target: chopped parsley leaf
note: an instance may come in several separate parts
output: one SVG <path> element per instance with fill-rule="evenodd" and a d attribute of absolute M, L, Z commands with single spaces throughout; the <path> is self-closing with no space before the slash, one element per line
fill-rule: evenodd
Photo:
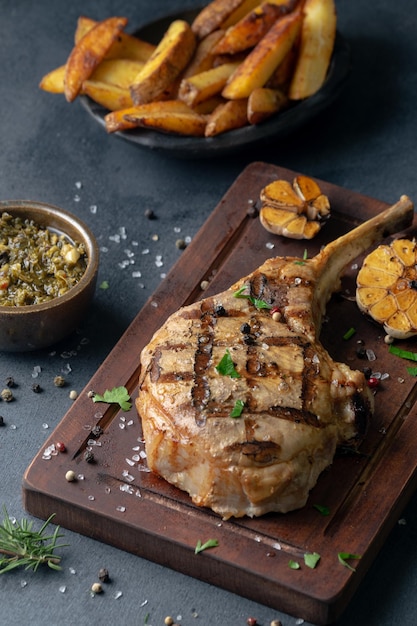
<path fill-rule="evenodd" d="M 230 353 L 227 348 L 224 355 L 220 361 L 215 367 L 219 374 L 233 378 L 240 378 L 240 375 L 235 368 L 235 366 L 231 357 Z"/>

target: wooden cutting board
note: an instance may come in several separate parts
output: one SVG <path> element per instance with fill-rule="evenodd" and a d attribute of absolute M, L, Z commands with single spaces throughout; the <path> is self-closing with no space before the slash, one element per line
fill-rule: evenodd
<path fill-rule="evenodd" d="M 264 163 L 254 163 L 247 167 L 228 191 L 165 280 L 154 293 L 29 466 L 23 478 L 24 505 L 31 514 L 46 519 L 55 512 L 55 523 L 316 624 L 329 624 L 341 614 L 416 487 L 417 393 L 415 379 L 406 373 L 406 361 L 389 354 L 382 330 L 361 315 L 350 297 L 335 297 L 329 302 L 321 339 L 334 358 L 359 369 L 365 366 L 388 376 L 377 389 L 375 418 L 359 455 L 339 454 L 330 469 L 322 474 L 304 509 L 288 514 L 269 514 L 261 518 L 224 521 L 210 511 L 193 506 L 187 495 L 147 471 L 140 422 L 134 408 L 125 413 L 114 405 L 93 403 L 87 393 L 90 389 L 102 394 L 107 389 L 124 385 L 135 400 L 139 368 L 139 353 L 154 332 L 176 308 L 225 288 L 273 255 L 314 255 L 321 246 L 387 207 L 385 203 L 318 180 L 321 187 L 331 200 L 332 216 L 317 238 L 310 242 L 285 239 L 266 232 L 248 210 L 257 202 L 261 188 L 276 178 L 292 180 L 296 173 Z M 341 290 L 344 296 L 354 295 L 354 279 L 357 269 L 348 267 Z M 356 351 L 359 338 L 377 355 L 373 363 L 357 357 Z M 351 563 L 357 571 L 350 570 L 337 560 L 341 551 L 362 556 Z M 45 449 L 59 440 L 65 443 L 68 451 L 44 458 Z M 218 539 L 218 547 L 195 555 L 195 545 L 211 538 Z M 322 558 L 314 570 L 304 565 L 304 553 L 317 552 Z M 353 326 L 357 332 L 351 340 L 343 340 L 343 334 Z M 65 473 L 72 468 L 79 479 L 67 483 Z M 313 505 L 329 506 L 330 514 L 324 517 Z M 94 463 L 87 463 L 84 456 L 89 447 L 94 453 Z M 289 568 L 290 559 L 301 563 L 299 571 Z M 209 281 L 208 289 L 202 291 L 202 281 Z M 412 340 L 401 346 L 413 350 Z M 98 426 L 101 430 L 94 436 L 91 429 Z"/>

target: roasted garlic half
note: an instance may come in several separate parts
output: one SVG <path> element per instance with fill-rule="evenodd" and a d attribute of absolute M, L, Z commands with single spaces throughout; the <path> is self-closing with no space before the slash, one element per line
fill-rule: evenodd
<path fill-rule="evenodd" d="M 417 334 L 417 253 L 416 242 L 406 239 L 399 239 L 394 241 L 389 245 L 380 245 L 365 258 L 357 277 L 356 301 L 361 311 L 367 314 L 377 322 L 383 325 L 385 332 L 394 338 L 403 339 Z"/>
<path fill-rule="evenodd" d="M 299 175 L 294 179 L 293 183 L 283 180 L 274 181 L 262 189 L 260 196 L 261 203 L 260 220 L 264 228 L 270 232 L 290 238 L 299 239 L 311 239 L 317 235 L 326 219 L 330 216 L 330 205 L 328 197 L 323 194 L 318 184 L 312 179 L 303 175 Z"/>

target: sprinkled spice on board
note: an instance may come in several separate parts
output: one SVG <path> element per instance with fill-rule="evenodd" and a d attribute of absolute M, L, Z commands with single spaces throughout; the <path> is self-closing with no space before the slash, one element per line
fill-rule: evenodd
<path fill-rule="evenodd" d="M 32 220 L 15 217 L 5 212 L 0 216 L 0 306 L 21 306 L 37 304 L 49 301 L 64 294 L 79 282 L 85 271 L 87 263 L 86 252 L 83 244 L 73 242 L 66 236 L 35 224 Z"/>

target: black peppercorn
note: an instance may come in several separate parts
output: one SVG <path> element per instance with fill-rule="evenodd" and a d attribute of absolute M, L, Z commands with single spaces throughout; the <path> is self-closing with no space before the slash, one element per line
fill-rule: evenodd
<path fill-rule="evenodd" d="M 147 219 L 152 220 L 156 218 L 154 211 L 151 209 L 146 209 L 144 214 Z"/>
<path fill-rule="evenodd" d="M 94 462 L 94 455 L 92 451 L 88 450 L 84 453 L 84 459 L 87 463 L 91 463 Z"/>
<path fill-rule="evenodd" d="M 0 416 L 0 427 L 4 426 L 4 422 L 5 424 L 3 416 Z"/>
<path fill-rule="evenodd" d="M 221 317 L 226 315 L 226 311 L 223 305 L 216 305 L 215 309 L 214 310 L 216 316 Z"/>
<path fill-rule="evenodd" d="M 37 383 L 34 383 L 32 386 L 32 391 L 35 393 L 40 393 L 42 390 L 41 386 Z"/>
<path fill-rule="evenodd" d="M 99 572 L 98 573 L 98 577 L 101 582 L 105 582 L 105 583 L 109 582 L 110 578 L 108 570 L 105 568 L 100 568 Z"/>
<path fill-rule="evenodd" d="M 6 379 L 6 383 L 7 387 L 11 388 L 15 387 L 15 382 L 13 378 L 14 377 L 7 377 Z"/>

